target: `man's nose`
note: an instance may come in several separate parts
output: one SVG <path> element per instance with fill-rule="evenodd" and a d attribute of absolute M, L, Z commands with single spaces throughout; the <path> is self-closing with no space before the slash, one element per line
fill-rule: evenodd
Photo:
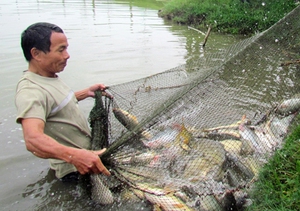
<path fill-rule="evenodd" d="M 69 59 L 70 57 L 69 53 L 67 52 L 69 51 L 65 51 L 64 57 L 65 59 Z"/>

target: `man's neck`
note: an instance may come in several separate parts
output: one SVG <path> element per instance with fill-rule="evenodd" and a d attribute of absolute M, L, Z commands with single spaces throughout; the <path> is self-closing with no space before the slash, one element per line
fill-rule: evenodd
<path fill-rule="evenodd" d="M 45 71 L 41 68 L 38 66 L 31 63 L 29 63 L 28 70 L 29 71 L 44 77 L 56 78 L 58 76 L 54 73 L 50 73 L 52 72 Z"/>

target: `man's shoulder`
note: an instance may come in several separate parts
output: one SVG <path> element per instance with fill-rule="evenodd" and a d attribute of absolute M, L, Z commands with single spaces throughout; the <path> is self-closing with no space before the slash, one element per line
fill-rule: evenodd
<path fill-rule="evenodd" d="M 59 79 L 49 78 L 40 76 L 34 73 L 28 71 L 24 73 L 22 77 L 18 82 L 17 87 L 17 91 L 23 89 L 32 89 L 46 91 L 50 93 L 54 92 L 57 90 L 69 88 L 65 86 L 63 87 L 62 86 L 63 82 Z"/>
<path fill-rule="evenodd" d="M 26 92 L 30 91 L 31 92 L 43 92 L 42 86 L 41 88 L 38 84 L 37 84 L 33 82 L 32 81 L 27 79 L 26 77 L 23 77 L 18 81 L 16 89 L 16 93 L 19 93 L 26 90 Z"/>
<path fill-rule="evenodd" d="M 35 86 L 34 79 L 30 77 L 30 75 L 28 71 L 25 71 L 21 78 L 19 80 L 17 84 L 17 87 L 31 86 Z"/>
<path fill-rule="evenodd" d="M 48 95 L 49 95 L 45 89 L 39 84 L 27 77 L 27 74 L 25 73 L 22 78 L 18 81 L 16 88 L 15 99 L 18 103 L 18 101 L 22 102 L 26 102 L 34 100 L 38 100 L 45 101 Z"/>

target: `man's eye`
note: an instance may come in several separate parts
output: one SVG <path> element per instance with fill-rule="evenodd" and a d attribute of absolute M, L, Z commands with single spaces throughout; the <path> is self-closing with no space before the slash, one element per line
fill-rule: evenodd
<path fill-rule="evenodd" d="M 66 50 L 68 48 L 64 47 L 60 47 L 62 48 L 59 48 L 59 52 L 62 52 Z"/>

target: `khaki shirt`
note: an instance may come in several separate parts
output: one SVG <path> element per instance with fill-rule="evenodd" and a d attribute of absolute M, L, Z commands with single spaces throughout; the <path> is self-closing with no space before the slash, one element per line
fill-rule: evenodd
<path fill-rule="evenodd" d="M 17 85 L 15 100 L 15 102 L 17 109 L 17 115 L 16 120 L 18 124 L 22 118 L 37 118 L 43 120 L 45 123 L 45 127 L 44 132 L 60 143 L 67 146 L 78 148 L 90 149 L 90 144 L 91 135 L 87 120 L 79 108 L 77 100 L 73 91 L 58 78 L 52 78 L 44 77 L 31 72 L 27 71 L 20 80 Z M 56 171 L 56 176 L 60 178 L 71 172 L 77 171 L 74 165 L 64 162 L 66 161 L 55 159 L 49 159 L 51 168 Z"/>

